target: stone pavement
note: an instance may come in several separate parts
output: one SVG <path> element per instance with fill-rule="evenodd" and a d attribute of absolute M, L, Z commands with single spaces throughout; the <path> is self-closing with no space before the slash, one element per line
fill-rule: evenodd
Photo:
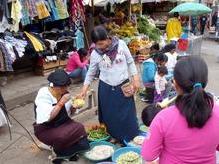
<path fill-rule="evenodd" d="M 26 133 L 13 119 L 12 121 L 12 140 L 10 141 L 8 132 L 6 128 L 0 128 L 0 164 L 49 164 L 48 156 L 50 152 L 45 150 L 41 151 L 35 146 Z M 32 124 L 34 120 L 33 111 L 33 104 L 32 102 L 34 95 L 39 88 L 47 84 L 46 77 L 39 77 L 37 76 L 33 78 L 24 78 L 11 83 L 4 88 L 1 89 L 6 100 L 14 101 L 15 104 L 11 103 L 13 107 L 18 101 L 17 96 L 21 97 L 20 100 L 28 100 L 24 97 L 29 98 L 29 103 L 25 103 L 21 106 L 14 108 L 9 112 L 20 122 L 33 134 Z M 219 95 L 219 63 L 216 62 L 216 54 L 218 54 L 219 45 L 215 42 L 204 40 L 202 48 L 202 57 L 207 61 L 209 68 L 209 81 L 208 90 L 218 95 Z M 88 112 L 82 115 L 76 117 L 76 119 L 82 122 L 86 125 L 97 121 L 97 117 L 95 114 L 95 109 L 93 109 Z M 82 85 L 80 84 L 70 86 L 71 93 L 75 95 L 80 89 Z M 137 97 L 136 101 L 138 116 L 145 105 L 146 104 L 141 103 Z M 77 162 L 70 162 L 68 163 L 89 164 L 86 160 L 81 159 Z M 97 82 L 95 82 L 92 88 L 97 89 Z M 29 96 L 32 95 L 32 97 Z"/>

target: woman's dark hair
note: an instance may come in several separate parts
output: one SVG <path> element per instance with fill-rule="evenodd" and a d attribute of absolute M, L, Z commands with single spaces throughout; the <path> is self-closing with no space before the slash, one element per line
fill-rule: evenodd
<path fill-rule="evenodd" d="M 88 55 L 88 51 L 84 48 L 80 48 L 77 52 L 78 52 L 81 62 L 83 62 L 83 58 L 87 56 Z"/>
<path fill-rule="evenodd" d="M 91 33 L 91 38 L 92 42 L 97 43 L 98 41 L 102 41 L 108 39 L 109 38 L 107 30 L 102 26 L 96 26 Z"/>
<path fill-rule="evenodd" d="M 162 109 L 153 104 L 151 104 L 144 108 L 141 115 L 142 121 L 144 124 L 144 125 L 149 126 L 150 126 L 150 125 L 154 118 L 161 110 Z"/>
<path fill-rule="evenodd" d="M 163 53 L 156 53 L 156 54 L 152 56 L 154 57 L 152 57 L 154 61 L 161 62 L 167 62 L 168 61 L 168 57 Z"/>
<path fill-rule="evenodd" d="M 159 66 L 158 69 L 158 74 L 168 75 L 166 74 L 168 74 L 168 70 L 166 66 Z"/>
<path fill-rule="evenodd" d="M 172 44 L 168 44 L 162 49 L 162 53 L 164 53 L 171 52 L 171 51 L 176 49 L 176 45 L 171 43 Z"/>
<path fill-rule="evenodd" d="M 160 49 L 160 47 L 158 43 L 154 43 L 150 48 L 151 52 L 153 50 L 159 51 Z"/>
<path fill-rule="evenodd" d="M 176 105 L 178 109 L 179 109 L 181 113 L 186 119 L 189 127 L 191 128 L 195 127 L 198 128 L 202 128 L 211 116 L 212 112 L 212 109 L 214 105 L 213 97 L 209 94 L 205 92 L 204 88 L 206 87 L 208 80 L 208 69 L 207 65 L 203 59 L 199 57 L 190 56 L 179 60 L 176 65 L 174 71 L 174 79 L 180 88 L 183 92 L 183 94 L 178 96 L 176 101 Z"/>

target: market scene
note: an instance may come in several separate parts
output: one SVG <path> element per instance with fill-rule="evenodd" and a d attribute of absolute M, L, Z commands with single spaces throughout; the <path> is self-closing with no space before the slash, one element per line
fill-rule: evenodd
<path fill-rule="evenodd" d="M 215 0 L 0 0 L 0 164 L 60 164 L 64 163 L 81 164 L 219 164 L 219 37 L 219 2 Z"/>

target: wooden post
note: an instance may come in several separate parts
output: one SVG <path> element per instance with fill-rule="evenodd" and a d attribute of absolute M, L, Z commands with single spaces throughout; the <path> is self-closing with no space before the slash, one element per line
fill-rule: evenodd
<path fill-rule="evenodd" d="M 131 13 L 132 15 L 131 8 L 131 0 L 129 0 L 129 20 L 131 20 Z"/>
<path fill-rule="evenodd" d="M 94 28 L 94 17 L 95 11 L 94 0 L 91 0 L 92 10 L 92 22 Z"/>
<path fill-rule="evenodd" d="M 140 13 L 140 17 L 142 17 L 142 0 L 139 0 L 140 6 L 141 6 Z"/>

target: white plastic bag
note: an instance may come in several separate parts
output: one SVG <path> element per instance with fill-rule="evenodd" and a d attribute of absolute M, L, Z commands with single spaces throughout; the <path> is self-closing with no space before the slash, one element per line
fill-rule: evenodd
<path fill-rule="evenodd" d="M 0 127 L 5 126 L 3 125 L 7 125 L 7 120 L 5 115 L 1 107 L 0 110 Z"/>

